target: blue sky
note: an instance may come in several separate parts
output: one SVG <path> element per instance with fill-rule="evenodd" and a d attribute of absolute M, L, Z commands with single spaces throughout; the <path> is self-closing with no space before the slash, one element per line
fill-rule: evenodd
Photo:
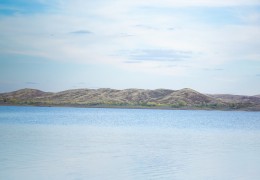
<path fill-rule="evenodd" d="M 134 88 L 155 89 L 159 88 L 178 89 L 188 87 L 204 93 L 224 93 L 254 95 L 260 93 L 260 0 L 254 0 L 184 0 L 180 1 L 174 0 L 86 0 L 0 0 L 0 92 L 12 91 L 22 88 L 34 88 L 46 91 L 58 91 L 77 88 L 112 88 L 119 89 Z"/>

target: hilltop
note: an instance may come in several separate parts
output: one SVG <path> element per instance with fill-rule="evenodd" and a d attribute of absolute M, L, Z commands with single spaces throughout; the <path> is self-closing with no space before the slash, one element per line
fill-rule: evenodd
<path fill-rule="evenodd" d="M 128 89 L 120 90 L 105 88 L 99 89 L 76 89 L 63 91 L 55 93 L 49 92 L 45 92 L 35 89 L 22 89 L 17 91 L 6 93 L 0 93 L 0 105 L 24 105 L 47 106 L 62 106 L 85 107 L 112 107 L 135 108 L 148 108 L 171 109 L 208 109 L 231 110 L 260 110 L 260 97 L 256 96 L 245 96 L 233 95 L 217 94 L 213 95 L 207 94 L 203 94 L 192 89 L 186 88 L 180 90 L 160 89 L 153 90 L 139 89 Z"/>

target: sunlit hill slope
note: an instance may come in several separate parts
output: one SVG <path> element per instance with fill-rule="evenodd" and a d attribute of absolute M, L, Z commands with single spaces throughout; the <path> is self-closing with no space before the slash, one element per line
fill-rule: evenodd
<path fill-rule="evenodd" d="M 187 88 L 179 90 L 159 89 L 154 90 L 138 89 L 130 89 L 120 90 L 104 88 L 100 89 L 74 89 L 55 93 L 42 91 L 34 89 L 22 89 L 17 91 L 6 93 L 0 93 L 0 105 L 24 105 L 47 106 L 64 106 L 87 107 L 111 107 L 134 108 L 149 108 L 172 109 L 208 109 L 231 110 L 260 110 L 260 97 L 256 96 L 220 95 L 222 94 L 215 95 L 203 94 L 191 89 Z"/>

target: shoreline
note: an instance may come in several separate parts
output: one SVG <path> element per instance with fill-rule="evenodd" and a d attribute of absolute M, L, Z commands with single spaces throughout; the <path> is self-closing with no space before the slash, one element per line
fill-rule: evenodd
<path fill-rule="evenodd" d="M 206 111 L 233 111 L 250 112 L 260 112 L 260 109 L 248 109 L 244 108 L 239 109 L 223 108 L 207 108 L 189 107 L 181 107 L 177 108 L 164 106 L 160 107 L 154 107 L 136 106 L 118 106 L 100 105 L 96 106 L 78 105 L 39 105 L 21 104 L 0 104 L 0 106 L 11 106 L 16 107 L 14 106 L 21 107 L 51 107 L 49 108 L 55 107 L 74 108 L 100 108 L 119 109 L 138 109 L 157 110 L 188 110 L 192 111 L 194 110 L 201 111 L 199 110 Z"/>

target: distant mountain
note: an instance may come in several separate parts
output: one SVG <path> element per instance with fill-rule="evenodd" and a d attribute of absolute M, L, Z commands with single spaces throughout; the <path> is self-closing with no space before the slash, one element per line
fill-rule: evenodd
<path fill-rule="evenodd" d="M 88 107 L 113 107 L 136 108 L 149 108 L 172 109 L 208 109 L 231 110 L 260 110 L 260 97 L 254 96 L 246 96 L 215 94 L 216 95 L 203 94 L 191 89 L 187 88 L 179 90 L 159 89 L 154 90 L 136 89 L 130 89 L 120 90 L 105 88 L 100 89 L 78 89 L 68 90 L 56 93 L 46 92 L 34 89 L 22 89 L 17 91 L 6 93 L 0 93 L 0 105 L 27 105 L 50 106 L 65 106 Z"/>
<path fill-rule="evenodd" d="M 213 95 L 209 95 L 209 96 L 220 99 L 224 100 L 225 102 L 242 103 L 252 103 L 259 104 L 260 102 L 260 95 L 259 97 L 257 96 L 250 96 L 238 95 L 222 94 L 217 94 Z"/>
<path fill-rule="evenodd" d="M 27 89 L 23 89 L 16 91 L 15 91 L 8 93 L 4 93 L 0 94 L 0 97 L 4 97 L 12 99 L 26 100 L 39 97 L 44 96 L 50 95 L 54 93 L 48 93 L 38 90 L 34 89 L 30 89 L 26 88 Z"/>

